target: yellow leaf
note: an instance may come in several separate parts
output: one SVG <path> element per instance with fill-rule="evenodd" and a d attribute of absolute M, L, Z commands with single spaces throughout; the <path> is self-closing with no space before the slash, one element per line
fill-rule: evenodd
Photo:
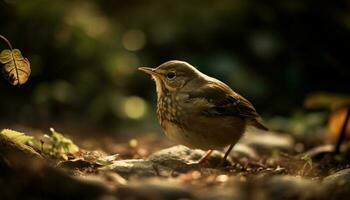
<path fill-rule="evenodd" d="M 3 64 L 5 64 L 11 61 L 12 60 L 11 55 L 11 50 L 7 49 L 6 49 L 2 51 L 0 55 L 0 62 Z"/>
<path fill-rule="evenodd" d="M 31 73 L 30 64 L 27 58 L 24 58 L 21 53 L 20 50 L 16 49 L 11 50 L 5 49 L 7 50 L 3 50 L 0 54 L 0 62 L 5 65 L 4 66 L 3 71 L 9 81 L 12 85 L 21 85 L 25 83 L 28 79 Z"/>

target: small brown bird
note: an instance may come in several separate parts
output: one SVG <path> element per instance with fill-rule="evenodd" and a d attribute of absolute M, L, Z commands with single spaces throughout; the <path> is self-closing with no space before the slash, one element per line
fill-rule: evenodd
<path fill-rule="evenodd" d="M 235 92 L 228 86 L 224 83 L 214 78 L 207 76 L 188 63 L 181 61 L 174 60 L 166 62 L 155 68 L 140 67 L 139 70 L 151 75 L 156 83 L 157 97 L 157 118 L 166 135 L 173 140 L 190 148 L 197 148 L 209 151 L 197 162 L 201 163 L 207 160 L 213 150 L 218 150 L 228 146 L 229 147 L 224 156 L 223 161 L 225 161 L 230 152 L 245 131 L 247 125 L 251 125 L 264 130 L 268 129 L 258 121 L 260 117 L 251 103 L 240 95 Z"/>

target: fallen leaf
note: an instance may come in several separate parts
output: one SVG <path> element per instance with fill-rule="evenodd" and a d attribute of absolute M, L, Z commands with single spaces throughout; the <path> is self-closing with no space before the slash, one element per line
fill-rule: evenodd
<path fill-rule="evenodd" d="M 317 92 L 319 93 L 312 93 L 307 96 L 304 101 L 304 107 L 308 109 L 316 109 L 325 108 L 327 109 L 331 108 L 332 109 L 341 107 L 345 105 L 349 105 L 350 103 L 350 95 L 343 94 L 339 94 L 322 92 Z"/>
<path fill-rule="evenodd" d="M 345 120 L 347 112 L 347 108 L 345 106 L 344 108 L 340 108 L 336 110 L 333 110 L 330 114 L 328 122 L 328 137 L 332 142 L 336 142 L 338 138 L 342 128 L 345 122 Z M 346 126 L 345 134 L 346 134 L 344 139 L 346 140 L 350 140 L 350 122 L 348 122 Z"/>

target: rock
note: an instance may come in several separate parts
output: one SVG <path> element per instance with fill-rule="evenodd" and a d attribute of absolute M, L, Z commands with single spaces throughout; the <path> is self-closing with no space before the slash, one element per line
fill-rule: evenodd
<path fill-rule="evenodd" d="M 211 155 L 208 160 L 209 165 L 201 164 L 190 164 L 198 160 L 206 153 L 201 150 L 193 150 L 181 145 L 176 146 L 161 150 L 150 155 L 147 160 L 140 159 L 122 160 L 114 161 L 113 164 L 107 166 L 102 169 L 111 170 L 119 174 L 124 178 L 128 178 L 131 176 L 148 177 L 157 176 L 161 176 L 168 177 L 175 174 L 180 173 L 185 173 L 192 170 L 198 170 L 205 171 L 205 166 L 216 167 L 220 162 L 223 156 L 223 153 L 215 151 Z"/>
<path fill-rule="evenodd" d="M 235 145 L 231 153 L 230 152 L 230 156 L 236 158 L 240 158 L 244 157 L 252 159 L 258 159 L 258 156 L 255 150 L 247 145 L 245 144 L 241 144 L 239 143 Z"/>
<path fill-rule="evenodd" d="M 253 132 L 247 132 L 240 141 L 240 144 L 244 144 L 252 148 L 256 151 L 257 154 L 262 155 L 271 155 L 273 151 L 280 150 L 278 151 L 287 152 L 291 152 L 293 149 L 294 145 L 294 141 L 291 136 L 268 132 L 267 133 Z"/>
<path fill-rule="evenodd" d="M 284 176 L 280 175 L 282 176 L 277 176 L 271 177 L 267 179 L 259 180 L 261 181 L 256 189 L 257 190 L 251 193 L 253 194 L 252 199 L 277 199 L 275 200 L 283 199 L 287 200 L 291 199 L 321 199 L 322 195 L 323 188 L 321 184 L 317 181 L 312 180 L 300 177 L 289 176 L 289 175 Z M 253 181 L 252 185 L 256 185 L 257 181 Z"/>
<path fill-rule="evenodd" d="M 350 195 L 350 168 L 346 169 L 344 169 L 337 172 L 324 178 L 323 182 L 327 187 L 327 193 L 334 199 L 348 199 Z"/>
<path fill-rule="evenodd" d="M 132 159 L 128 160 L 124 160 L 114 161 L 113 164 L 107 166 L 102 169 L 111 170 L 117 173 L 123 177 L 128 178 L 131 176 L 139 176 L 143 177 L 158 176 L 157 168 L 153 162 L 140 159 Z"/>
<path fill-rule="evenodd" d="M 205 151 L 199 150 L 194 150 L 181 145 L 176 146 L 161 150 L 150 155 L 148 160 L 159 165 L 169 168 L 178 172 L 184 173 L 193 170 L 203 167 L 204 165 L 190 164 L 197 161 L 205 154 Z M 208 163 L 212 166 L 216 166 L 222 160 L 223 154 L 215 150 L 208 159 Z"/>
<path fill-rule="evenodd" d="M 150 155 L 148 159 L 149 160 L 159 165 L 166 166 L 176 170 L 177 171 L 186 172 L 190 170 L 192 166 L 191 167 L 188 163 L 192 162 L 199 159 L 204 152 L 192 150 L 184 146 L 180 145 L 179 145 L 177 146 L 176 146 L 161 150 Z"/>
<path fill-rule="evenodd" d="M 184 199 L 192 199 L 194 198 L 192 194 L 190 189 L 181 184 L 177 182 L 172 181 L 158 180 L 150 180 L 140 184 L 141 183 L 136 184 L 136 183 L 125 186 L 119 187 L 116 192 L 116 196 L 120 199 L 134 199 L 155 200 L 162 200 L 167 199 L 171 200 Z"/>
<path fill-rule="evenodd" d="M 350 184 L 350 168 L 346 169 L 344 169 L 337 172 L 324 178 L 323 182 L 326 184 L 330 184 L 341 185 Z"/>

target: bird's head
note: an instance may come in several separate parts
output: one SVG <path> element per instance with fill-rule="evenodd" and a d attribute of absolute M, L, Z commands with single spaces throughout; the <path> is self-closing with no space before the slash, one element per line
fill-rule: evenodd
<path fill-rule="evenodd" d="M 151 75 L 154 80 L 155 80 L 158 94 L 165 91 L 173 92 L 177 91 L 182 88 L 188 83 L 197 79 L 200 77 L 200 72 L 194 67 L 187 62 L 174 60 L 173 61 L 169 61 L 162 64 L 156 68 L 139 67 L 139 70 Z"/>

